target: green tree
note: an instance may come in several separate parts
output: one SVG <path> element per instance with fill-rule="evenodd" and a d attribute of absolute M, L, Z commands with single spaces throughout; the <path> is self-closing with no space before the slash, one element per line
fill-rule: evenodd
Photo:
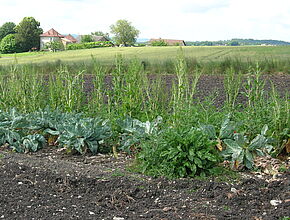
<path fill-rule="evenodd" d="M 64 50 L 64 46 L 62 42 L 60 41 L 50 41 L 52 42 L 48 42 L 45 46 L 45 48 L 50 49 L 54 52 L 58 51 L 59 50 Z"/>
<path fill-rule="evenodd" d="M 229 45 L 232 46 L 239 46 L 241 44 L 237 41 L 233 40 L 230 42 L 229 41 Z"/>
<path fill-rule="evenodd" d="M 16 32 L 15 39 L 17 43 L 18 43 L 20 47 L 22 52 L 28 51 L 32 49 L 33 48 L 39 48 L 40 44 L 40 34 L 44 32 L 43 31 L 41 27 L 40 29 L 40 22 L 36 21 L 35 18 L 31 17 L 24 17 L 22 21 L 15 27 Z"/>
<path fill-rule="evenodd" d="M 0 28 L 0 41 L 6 36 L 10 34 L 14 34 L 15 32 L 14 27 L 15 29 L 16 24 L 15 26 L 15 23 L 11 22 L 7 22 L 3 24 Z"/>
<path fill-rule="evenodd" d="M 0 45 L 0 49 L 1 53 L 12 53 L 19 52 L 19 47 L 16 42 L 15 38 L 15 34 L 8 34 L 8 35 L 4 37 L 1 41 Z"/>
<path fill-rule="evenodd" d="M 91 35 L 83 35 L 81 38 L 81 43 L 85 43 L 92 42 L 94 41 Z"/>
<path fill-rule="evenodd" d="M 92 32 L 91 35 L 99 36 L 103 36 L 107 38 L 108 40 L 109 38 L 109 33 L 105 33 L 101 31 L 95 31 L 97 32 Z"/>
<path fill-rule="evenodd" d="M 118 20 L 116 23 L 110 26 L 111 32 L 114 36 L 113 39 L 116 43 L 117 44 L 122 44 L 126 46 L 128 45 L 132 45 L 135 43 L 140 32 L 140 31 L 131 25 L 131 22 L 130 22 L 126 20 Z"/>

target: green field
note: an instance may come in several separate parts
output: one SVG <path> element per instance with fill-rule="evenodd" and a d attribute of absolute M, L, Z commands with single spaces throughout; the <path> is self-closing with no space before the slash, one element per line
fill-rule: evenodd
<path fill-rule="evenodd" d="M 16 58 L 19 64 L 51 62 L 60 61 L 71 63 L 72 62 L 82 62 L 91 60 L 92 54 L 99 62 L 106 63 L 110 63 L 114 62 L 115 56 L 118 54 L 122 54 L 126 59 L 136 58 L 153 63 L 162 62 L 169 59 L 175 59 L 178 53 L 179 47 L 129 47 L 127 48 L 102 48 L 67 51 L 55 52 L 37 52 L 13 54 L 2 54 L 0 60 L 0 65 L 11 64 L 15 63 Z M 226 59 L 239 59 L 243 61 L 262 61 L 266 59 L 281 60 L 290 60 L 290 47 L 286 46 L 279 46 L 275 47 L 265 46 L 249 46 L 227 47 L 223 46 L 203 47 L 197 47 L 192 46 L 188 47 L 182 47 L 186 58 L 191 59 L 195 59 L 200 62 L 209 61 L 222 61 Z"/>

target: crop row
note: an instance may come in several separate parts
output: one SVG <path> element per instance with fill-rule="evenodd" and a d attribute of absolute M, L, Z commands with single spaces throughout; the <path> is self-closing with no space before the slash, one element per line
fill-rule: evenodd
<path fill-rule="evenodd" d="M 231 162 L 233 169 L 243 168 L 250 169 L 254 168 L 254 158 L 257 156 L 263 156 L 272 152 L 275 140 L 268 136 L 268 126 L 264 125 L 260 133 L 255 135 L 252 139 L 244 131 L 239 131 L 240 125 L 232 120 L 230 115 L 226 115 L 222 124 L 216 127 L 208 124 L 203 124 L 188 126 L 169 127 L 162 122 L 162 118 L 158 117 L 152 122 L 148 121 L 144 122 L 128 117 L 111 121 L 107 119 L 85 117 L 81 114 L 67 113 L 47 110 L 26 114 L 19 113 L 14 109 L 8 112 L 0 112 L 0 146 L 7 145 L 15 151 L 20 152 L 36 151 L 46 146 L 51 146 L 65 148 L 67 152 L 84 154 L 89 152 L 93 154 L 107 152 L 113 152 L 116 156 L 118 151 L 123 151 L 129 153 L 137 153 L 137 165 L 142 172 L 153 175 L 165 175 L 171 177 L 182 177 L 200 175 L 207 175 L 218 166 L 218 164 L 225 160 Z"/>

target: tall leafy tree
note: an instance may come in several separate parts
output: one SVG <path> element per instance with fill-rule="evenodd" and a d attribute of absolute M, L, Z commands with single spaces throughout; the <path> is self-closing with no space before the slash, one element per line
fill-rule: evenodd
<path fill-rule="evenodd" d="M 111 32 L 114 36 L 113 38 L 116 43 L 117 44 L 121 44 L 125 45 L 125 46 L 134 44 L 135 43 L 140 32 L 140 31 L 131 25 L 131 22 L 130 22 L 126 20 L 118 20 L 116 23 L 110 26 Z"/>
<path fill-rule="evenodd" d="M 15 29 L 16 24 L 15 26 L 15 23 L 11 22 L 7 22 L 3 24 L 0 28 L 0 41 L 6 36 L 10 34 L 14 34 L 15 32 L 14 27 Z"/>
<path fill-rule="evenodd" d="M 18 44 L 23 52 L 31 50 L 33 48 L 39 48 L 40 44 L 40 34 L 44 32 L 43 31 L 41 27 L 40 29 L 40 22 L 36 21 L 35 18 L 31 17 L 24 17 L 22 21 L 15 27 L 16 32 L 15 39 Z"/>

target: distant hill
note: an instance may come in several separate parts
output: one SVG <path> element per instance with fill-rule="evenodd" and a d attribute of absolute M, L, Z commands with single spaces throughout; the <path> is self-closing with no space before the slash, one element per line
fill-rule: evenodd
<path fill-rule="evenodd" d="M 283 41 L 277 40 L 264 40 L 246 39 L 239 39 L 235 38 L 235 39 L 220 41 L 186 41 L 186 45 L 191 46 L 218 46 L 222 45 L 229 46 L 234 46 L 253 45 L 276 45 L 274 46 L 283 45 L 290 45 L 290 42 Z"/>

